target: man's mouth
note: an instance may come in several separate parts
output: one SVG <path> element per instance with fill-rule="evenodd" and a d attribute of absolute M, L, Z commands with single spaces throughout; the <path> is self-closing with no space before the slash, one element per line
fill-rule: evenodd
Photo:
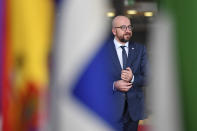
<path fill-rule="evenodd" d="M 130 35 L 128 36 L 132 35 L 128 33 L 124 35 Z"/>
<path fill-rule="evenodd" d="M 123 36 L 130 37 L 130 34 L 127 34 Z"/>

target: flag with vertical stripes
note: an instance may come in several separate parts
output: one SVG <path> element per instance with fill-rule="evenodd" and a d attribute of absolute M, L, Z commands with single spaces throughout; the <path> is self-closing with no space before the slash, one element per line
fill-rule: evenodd
<path fill-rule="evenodd" d="M 197 87 L 196 81 L 197 71 L 196 67 L 197 63 L 196 54 L 196 44 L 195 44 L 197 40 L 196 35 L 196 23 L 197 19 L 195 11 L 196 1 L 192 1 L 164 0 L 160 0 L 160 14 L 158 14 L 158 18 L 156 23 L 153 27 L 152 34 L 150 38 L 150 47 L 152 50 L 152 79 L 150 79 L 152 84 L 150 85 L 152 89 L 148 95 L 152 97 L 153 113 L 153 125 L 155 131 L 179 131 L 183 130 L 188 131 L 192 131 L 197 130 L 197 125 L 195 122 L 197 115 L 197 105 L 195 101 L 197 96 L 196 95 Z"/>
<path fill-rule="evenodd" d="M 40 130 L 44 129 L 44 125 L 46 118 L 46 95 L 48 88 L 48 84 L 49 80 L 48 75 L 48 61 L 52 34 L 53 20 L 53 10 L 54 2 L 51 0 L 27 0 L 5 0 L 5 29 L 5 34 L 3 42 L 3 79 L 2 84 L 3 91 L 2 126 L 2 131 L 13 131 Z"/>

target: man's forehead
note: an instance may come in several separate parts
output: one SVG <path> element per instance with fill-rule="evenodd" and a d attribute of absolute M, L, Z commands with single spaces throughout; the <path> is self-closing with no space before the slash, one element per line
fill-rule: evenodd
<path fill-rule="evenodd" d="M 120 17 L 115 18 L 115 24 L 130 24 L 130 20 L 126 17 L 122 16 L 118 16 Z"/>
<path fill-rule="evenodd" d="M 118 16 L 114 19 L 121 20 L 128 20 L 130 19 L 125 16 Z"/>

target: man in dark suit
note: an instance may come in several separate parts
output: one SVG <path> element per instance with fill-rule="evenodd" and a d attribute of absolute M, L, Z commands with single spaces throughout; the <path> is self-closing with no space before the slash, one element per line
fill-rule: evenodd
<path fill-rule="evenodd" d="M 144 119 L 144 95 L 142 87 L 146 84 L 146 71 L 147 59 L 146 50 L 144 46 L 134 42 L 131 42 L 130 39 L 132 36 L 132 31 L 133 27 L 130 21 L 127 17 L 123 16 L 118 16 L 113 19 L 112 24 L 112 32 L 115 38 L 109 42 L 107 46 L 108 46 L 108 50 L 110 57 L 111 66 L 110 67 L 110 72 L 113 83 L 113 88 L 111 85 L 112 91 L 112 96 L 115 103 L 114 118 L 114 122 L 115 120 L 119 131 L 137 131 L 139 120 Z"/>

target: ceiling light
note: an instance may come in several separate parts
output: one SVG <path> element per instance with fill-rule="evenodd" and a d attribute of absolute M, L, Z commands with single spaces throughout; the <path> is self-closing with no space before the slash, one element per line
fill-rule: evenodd
<path fill-rule="evenodd" d="M 153 16 L 153 12 L 144 12 L 144 16 L 148 17 L 152 17 Z"/>
<path fill-rule="evenodd" d="M 137 14 L 137 11 L 135 10 L 127 10 L 127 14 L 132 15 Z"/>
<path fill-rule="evenodd" d="M 113 12 L 107 12 L 107 17 L 114 17 L 115 15 L 115 13 Z"/>

